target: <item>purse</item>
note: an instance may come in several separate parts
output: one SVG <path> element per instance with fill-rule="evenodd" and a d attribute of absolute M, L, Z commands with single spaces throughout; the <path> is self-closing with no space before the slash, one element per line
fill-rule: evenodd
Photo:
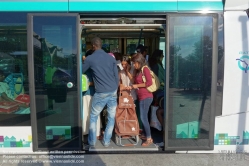
<path fill-rule="evenodd" d="M 153 71 L 150 70 L 148 66 L 143 66 L 141 70 L 142 72 L 142 79 L 145 84 L 146 80 L 146 79 L 143 72 L 144 67 L 147 67 L 149 69 L 151 77 L 152 77 L 152 85 L 148 87 L 146 87 L 149 92 L 154 92 L 159 89 L 160 85 L 160 83 L 159 78 L 155 75 Z"/>

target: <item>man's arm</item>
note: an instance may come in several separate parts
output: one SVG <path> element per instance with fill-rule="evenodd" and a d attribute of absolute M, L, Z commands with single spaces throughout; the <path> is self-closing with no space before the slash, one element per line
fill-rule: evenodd
<path fill-rule="evenodd" d="M 85 73 L 90 67 L 90 63 L 87 57 L 83 63 L 82 68 L 82 73 Z"/>
<path fill-rule="evenodd" d="M 114 78 L 115 76 L 116 82 L 117 88 L 119 85 L 119 76 L 117 67 L 116 60 L 113 64 Z"/>

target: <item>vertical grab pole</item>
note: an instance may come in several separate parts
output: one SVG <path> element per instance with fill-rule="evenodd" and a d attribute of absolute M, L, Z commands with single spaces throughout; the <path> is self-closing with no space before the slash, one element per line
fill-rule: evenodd
<path fill-rule="evenodd" d="M 141 29 L 139 37 L 138 45 L 140 45 L 142 35 L 143 29 Z"/>

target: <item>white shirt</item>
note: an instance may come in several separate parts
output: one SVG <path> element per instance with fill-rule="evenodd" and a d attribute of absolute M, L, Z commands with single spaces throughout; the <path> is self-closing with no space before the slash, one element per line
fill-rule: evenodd
<path fill-rule="evenodd" d="M 120 73 L 121 78 L 122 82 L 122 83 L 125 87 L 129 86 L 133 85 L 132 84 L 129 78 L 126 74 L 124 70 L 121 70 Z M 133 100 L 137 100 L 137 95 L 134 89 L 131 90 L 131 95 L 133 98 Z M 132 70 L 130 71 L 131 75 L 133 75 L 133 71 Z"/>

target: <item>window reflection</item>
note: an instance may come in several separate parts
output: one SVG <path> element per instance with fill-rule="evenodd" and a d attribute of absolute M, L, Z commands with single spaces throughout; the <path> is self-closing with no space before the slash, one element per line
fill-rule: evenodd
<path fill-rule="evenodd" d="M 77 21 L 76 17 L 66 16 L 33 16 L 33 39 L 34 65 L 35 89 L 36 111 L 37 119 L 36 117 L 38 140 L 38 148 L 78 148 L 79 144 L 78 115 L 78 101 L 79 103 L 77 84 L 77 50 L 78 46 L 76 44 L 77 39 L 76 22 Z M 67 140 L 68 144 L 65 144 L 65 140 Z"/>
<path fill-rule="evenodd" d="M 30 114 L 30 110 L 29 106 L 30 102 L 28 84 L 27 44 L 26 16 L 26 13 L 19 13 L 19 20 L 15 19 L 18 13 L 0 13 L 0 76 L 0 114 Z"/>
<path fill-rule="evenodd" d="M 169 135 L 168 135 L 170 147 L 182 147 L 182 144 L 189 147 L 192 146 L 209 146 L 209 139 L 211 103 L 211 95 L 212 47 L 212 17 L 204 17 L 198 16 L 194 17 L 190 16 L 181 17 L 170 17 L 170 63 L 169 102 Z"/>
<path fill-rule="evenodd" d="M 223 14 L 219 14 L 218 21 L 218 65 L 217 82 L 217 86 L 216 103 L 216 111 L 215 115 L 218 116 L 222 115 L 222 105 L 223 89 L 224 71 L 224 19 Z"/>

